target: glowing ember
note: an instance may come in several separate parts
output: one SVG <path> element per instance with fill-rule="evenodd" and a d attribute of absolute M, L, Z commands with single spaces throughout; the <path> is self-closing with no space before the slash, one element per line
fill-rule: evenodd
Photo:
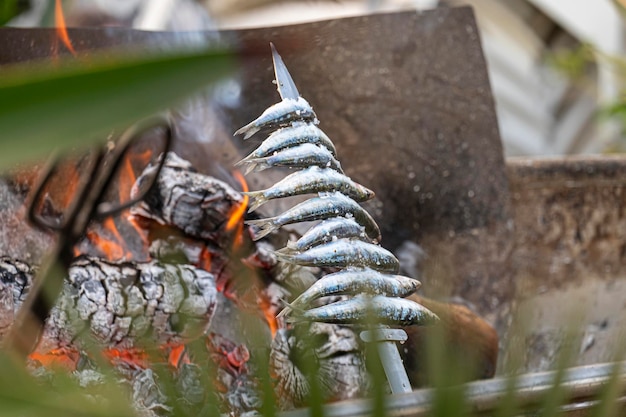
<path fill-rule="evenodd" d="M 29 355 L 29 359 L 38 362 L 45 367 L 50 368 L 61 368 L 72 372 L 76 370 L 80 355 L 78 351 L 70 348 L 60 348 L 52 350 L 47 353 L 43 354 L 35 352 Z"/>
<path fill-rule="evenodd" d="M 77 55 L 70 40 L 67 31 L 65 20 L 63 13 L 61 0 L 56 0 L 55 7 L 55 20 L 56 32 L 58 37 L 72 54 Z"/>
<path fill-rule="evenodd" d="M 146 370 L 149 366 L 149 359 L 148 355 L 145 351 L 137 349 L 122 349 L 110 348 L 103 351 L 103 356 L 113 363 L 121 363 L 119 362 L 130 364 Z"/>
<path fill-rule="evenodd" d="M 177 369 L 183 364 L 190 364 L 191 362 L 187 353 L 185 345 L 182 344 L 171 347 L 168 357 L 168 363 L 172 366 Z"/>

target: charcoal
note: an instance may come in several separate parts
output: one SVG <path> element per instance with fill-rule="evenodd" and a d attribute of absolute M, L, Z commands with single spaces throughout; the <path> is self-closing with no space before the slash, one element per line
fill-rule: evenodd
<path fill-rule="evenodd" d="M 210 333 L 207 338 L 207 348 L 210 353 L 212 363 L 217 366 L 214 384 L 222 407 L 221 411 L 230 416 L 238 416 L 257 411 L 261 406 L 258 382 L 254 375 L 254 371 L 249 363 L 250 353 L 244 345 L 238 344 L 222 335 L 215 333 Z"/>
<path fill-rule="evenodd" d="M 180 395 L 181 400 L 191 405 L 197 405 L 203 403 L 206 397 L 206 388 L 202 379 L 203 375 L 199 365 L 191 363 L 182 363 L 177 371 L 176 380 L 176 386 L 177 390 Z"/>
<path fill-rule="evenodd" d="M 0 254 L 21 259 L 30 263 L 36 262 L 40 262 L 44 255 L 53 245 L 55 240 L 52 234 L 46 232 L 33 227 L 28 222 L 24 221 L 26 210 L 26 200 L 25 195 L 22 191 L 16 190 L 10 184 L 11 181 L 5 178 L 0 178 L 0 225 Z"/>
<path fill-rule="evenodd" d="M 368 388 L 368 377 L 358 338 L 350 328 L 324 323 L 313 323 L 302 329 L 288 330 L 282 329 L 277 332 L 271 347 L 270 360 L 270 369 L 274 378 L 279 408 L 288 409 L 307 405 L 307 399 L 310 393 L 310 386 L 307 374 L 316 379 L 319 383 L 325 400 L 341 400 L 357 398 L 366 393 Z"/>
<path fill-rule="evenodd" d="M 171 414 L 171 407 L 167 406 L 167 398 L 159 385 L 157 377 L 151 369 L 140 369 L 135 373 L 129 382 L 131 387 L 132 399 L 132 403 L 137 410 L 140 417 L 149 417 L 166 416 Z"/>
<path fill-rule="evenodd" d="M 7 257 L 0 257 L 0 338 L 5 335 L 15 319 L 15 315 L 19 307 L 24 300 L 32 282 L 32 277 L 34 273 L 34 269 L 26 263 Z"/>
<path fill-rule="evenodd" d="M 102 373 L 92 369 L 84 369 L 72 372 L 73 377 L 77 380 L 80 386 L 84 388 L 96 387 L 105 383 L 105 377 Z"/>
<path fill-rule="evenodd" d="M 240 416 L 249 413 L 249 415 L 255 415 L 261 407 L 261 399 L 259 395 L 259 390 L 256 381 L 247 374 L 244 374 L 235 379 L 229 391 L 224 396 L 225 402 L 228 406 L 228 415 L 235 416 Z"/>
<path fill-rule="evenodd" d="M 189 265 L 169 265 L 153 261 L 145 263 L 113 263 L 94 258 L 80 257 L 73 263 L 59 300 L 48 318 L 38 350 L 46 352 L 56 348 L 71 345 L 81 333 L 89 331 L 97 341 L 108 346 L 130 347 L 148 336 L 160 343 L 177 343 L 200 335 L 208 327 L 217 303 L 214 277 L 208 272 Z M 4 258 L 0 262 L 0 295 L 2 314 L 3 332 L 10 325 L 32 282 L 32 271 L 23 263 Z"/>
<path fill-rule="evenodd" d="M 133 215 L 153 220 L 164 225 L 175 226 L 191 237 L 210 240 L 218 243 L 223 242 L 223 248 L 228 243 L 224 240 L 231 234 L 224 232 L 225 224 L 235 209 L 243 203 L 243 196 L 226 183 L 215 178 L 196 172 L 188 161 L 183 160 L 174 153 L 170 152 L 155 185 L 142 202 L 130 209 Z M 144 187 L 147 180 L 154 172 L 155 166 L 149 166 L 138 178 L 133 188 L 132 196 Z"/>

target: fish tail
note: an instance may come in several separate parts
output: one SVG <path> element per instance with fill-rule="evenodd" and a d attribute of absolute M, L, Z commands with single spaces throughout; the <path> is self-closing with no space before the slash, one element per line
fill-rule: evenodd
<path fill-rule="evenodd" d="M 286 246 L 282 248 L 275 251 L 276 252 L 283 254 L 291 254 L 294 252 L 296 252 L 296 250 L 293 245 L 294 245 L 292 242 L 291 246 L 289 241 Z"/>
<path fill-rule="evenodd" d="M 297 299 L 292 303 L 290 303 L 283 299 L 280 299 L 281 303 L 284 304 L 284 308 L 276 315 L 276 318 L 280 318 L 285 316 L 294 311 L 298 313 L 303 313 L 304 311 L 303 309 L 295 305 L 295 301 L 297 301 Z"/>
<path fill-rule="evenodd" d="M 253 226 L 257 228 L 253 240 L 256 241 L 264 237 L 274 231 L 278 229 L 280 226 L 274 223 L 275 218 L 265 218 L 267 219 L 251 220 L 247 220 L 245 223 Z"/>
<path fill-rule="evenodd" d="M 304 322 L 305 320 L 302 316 L 298 315 L 290 315 L 286 317 L 285 316 L 285 321 L 290 324 L 294 324 Z"/>
<path fill-rule="evenodd" d="M 234 136 L 244 134 L 244 135 L 243 139 L 246 140 L 252 136 L 257 132 L 261 129 L 260 128 L 256 126 L 254 121 L 246 125 L 239 129 L 234 133 Z"/>
<path fill-rule="evenodd" d="M 256 171 L 256 165 L 254 164 L 249 164 L 246 168 L 244 172 L 244 175 L 247 175 L 251 173 Z M 247 161 L 245 162 L 250 162 L 248 161 Z"/>
<path fill-rule="evenodd" d="M 284 262 L 291 263 L 295 263 L 294 260 L 295 255 L 293 253 L 289 252 L 283 252 L 279 251 L 275 251 L 273 252 L 279 260 Z"/>
<path fill-rule="evenodd" d="M 249 196 L 251 200 L 249 206 L 248 212 L 250 213 L 254 211 L 259 207 L 269 201 L 262 191 L 254 191 L 250 192 L 243 192 L 242 194 Z"/>
<path fill-rule="evenodd" d="M 240 166 L 248 162 L 251 158 L 251 156 L 249 155 L 234 164 L 234 166 Z"/>
<path fill-rule="evenodd" d="M 248 168 L 247 169 L 247 173 L 254 172 L 258 172 L 262 171 L 271 167 L 271 165 L 267 162 L 267 158 L 250 158 L 245 162 L 250 164 Z"/>

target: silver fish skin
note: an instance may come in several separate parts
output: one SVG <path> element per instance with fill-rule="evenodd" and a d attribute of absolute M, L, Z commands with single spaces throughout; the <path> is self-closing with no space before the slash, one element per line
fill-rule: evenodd
<path fill-rule="evenodd" d="M 289 241 L 286 247 L 278 251 L 281 252 L 302 252 L 320 244 L 326 243 L 336 239 L 347 238 L 359 238 L 360 240 L 372 242 L 366 234 L 363 226 L 358 223 L 351 218 L 338 217 L 323 221 L 311 228 L 306 232 L 296 242 Z"/>
<path fill-rule="evenodd" d="M 317 118 L 312 108 L 304 98 L 298 96 L 298 99 L 291 99 L 287 98 L 269 107 L 257 118 L 245 126 L 237 130 L 234 135 L 244 134 L 244 140 L 247 139 L 263 128 L 270 127 L 285 126 L 294 121 L 311 121 L 316 122 Z"/>
<path fill-rule="evenodd" d="M 348 177 L 330 168 L 320 168 L 315 165 L 306 169 L 292 173 L 268 189 L 249 192 L 245 192 L 251 199 L 249 212 L 253 211 L 270 200 L 304 194 L 334 192 L 339 192 L 355 201 L 365 201 L 374 197 L 374 192 L 359 184 L 353 181 Z"/>
<path fill-rule="evenodd" d="M 303 266 L 330 267 L 344 268 L 354 266 L 367 267 L 382 272 L 397 273 L 399 269 L 399 261 L 391 252 L 378 245 L 357 240 L 349 239 L 342 239 L 334 241 L 314 247 L 304 252 L 291 254 L 276 252 L 275 253 L 279 260 Z"/>
<path fill-rule="evenodd" d="M 338 192 L 334 192 L 317 197 L 309 199 L 297 205 L 277 216 L 269 218 L 256 220 L 249 220 L 245 223 L 255 226 L 258 230 L 252 240 L 258 240 L 285 225 L 295 223 L 327 219 L 339 216 L 351 217 L 358 223 L 364 226 L 366 234 L 374 241 L 380 241 L 381 235 L 379 227 L 371 216 L 356 202 L 352 199 Z"/>
<path fill-rule="evenodd" d="M 302 122 L 294 122 L 290 126 L 277 130 L 270 135 L 260 144 L 258 148 L 235 165 L 239 165 L 251 159 L 267 157 L 284 149 L 306 143 L 314 144 L 322 146 L 328 149 L 335 159 L 337 155 L 335 146 L 325 133 L 314 124 Z"/>
<path fill-rule="evenodd" d="M 271 155 L 266 157 L 250 159 L 239 161 L 248 165 L 244 175 L 254 172 L 262 171 L 269 168 L 276 167 L 303 168 L 314 166 L 325 168 L 329 168 L 343 174 L 340 162 L 333 156 L 327 148 L 313 144 L 305 143 L 290 148 L 286 148 Z"/>
<path fill-rule="evenodd" d="M 339 324 L 363 324 L 370 323 L 372 319 L 378 323 L 398 326 L 421 325 L 430 325 L 435 324 L 439 321 L 439 317 L 424 306 L 407 299 L 387 297 L 379 295 L 372 297 L 354 297 L 344 301 L 340 301 L 323 306 L 301 312 L 292 316 L 287 317 L 288 322 L 312 321 Z"/>
<path fill-rule="evenodd" d="M 404 298 L 415 292 L 421 285 L 420 281 L 400 275 L 385 274 L 368 268 L 362 269 L 348 269 L 324 276 L 309 287 L 276 316 L 281 317 L 293 310 L 305 310 L 314 300 L 331 295 L 353 295 L 363 293 L 374 295 L 381 295 Z"/>

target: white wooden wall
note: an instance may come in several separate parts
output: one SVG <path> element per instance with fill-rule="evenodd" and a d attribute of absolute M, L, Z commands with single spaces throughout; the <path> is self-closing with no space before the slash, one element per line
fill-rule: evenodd
<path fill-rule="evenodd" d="M 543 0 L 524 1 L 472 0 L 454 1 L 454 3 L 472 4 L 477 15 L 497 109 L 500 128 L 507 155 L 552 155 L 587 152 L 600 152 L 605 146 L 610 137 L 602 137 L 601 130 L 596 125 L 596 113 L 600 105 L 598 91 L 599 85 L 598 78 L 591 74 L 591 82 L 583 85 L 566 78 L 547 63 L 546 56 L 553 54 L 560 41 L 559 36 L 563 38 L 561 42 L 572 48 L 577 41 L 588 41 L 580 37 L 583 30 L 573 32 L 568 29 L 570 25 L 564 25 L 561 19 L 550 15 L 533 3 L 550 3 L 550 12 L 562 9 L 568 10 L 575 1 Z M 542 26 L 553 33 L 550 46 L 541 32 Z M 617 84 L 603 86 L 610 91 L 617 92 Z M 543 19 L 543 24 L 536 22 Z"/>

